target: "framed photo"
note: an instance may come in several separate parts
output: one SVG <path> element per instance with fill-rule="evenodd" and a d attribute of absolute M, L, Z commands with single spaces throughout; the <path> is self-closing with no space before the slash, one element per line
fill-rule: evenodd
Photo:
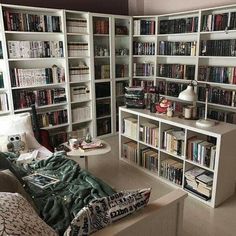
<path fill-rule="evenodd" d="M 38 187 L 43 189 L 46 188 L 51 185 L 56 183 L 60 181 L 59 179 L 54 178 L 44 175 L 38 173 L 34 173 L 36 174 L 29 175 L 25 177 L 23 177 L 23 180 L 27 181 L 32 184 L 33 184 Z"/>

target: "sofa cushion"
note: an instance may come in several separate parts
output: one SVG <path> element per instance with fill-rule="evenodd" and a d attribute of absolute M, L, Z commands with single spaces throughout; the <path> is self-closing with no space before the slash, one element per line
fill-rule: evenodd
<path fill-rule="evenodd" d="M 28 193 L 26 192 L 24 188 L 20 182 L 14 175 L 10 170 L 3 170 L 1 171 L 0 172 L 0 192 L 5 192 L 18 193 L 22 195 L 31 205 L 37 212 L 37 209 L 32 199 Z"/>
<path fill-rule="evenodd" d="M 151 189 L 149 188 L 128 192 L 119 192 L 107 197 L 104 197 L 93 200 L 85 207 L 81 209 L 72 221 L 70 225 L 65 232 L 64 236 L 88 235 L 128 215 L 146 206 L 149 200 L 150 194 Z"/>
<path fill-rule="evenodd" d="M 37 214 L 24 197 L 17 193 L 11 193 L 1 192 L 0 195 L 0 235 L 16 235 L 33 236 L 31 235 L 38 236 L 46 235 L 49 236 L 57 236 L 57 233 L 42 220 Z"/>

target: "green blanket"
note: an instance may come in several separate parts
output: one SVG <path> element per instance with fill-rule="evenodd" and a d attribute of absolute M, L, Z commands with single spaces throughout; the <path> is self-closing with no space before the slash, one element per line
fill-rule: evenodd
<path fill-rule="evenodd" d="M 63 155 L 54 155 L 46 160 L 39 161 L 26 166 L 14 166 L 14 168 L 21 176 L 28 175 L 35 172 L 47 175 L 60 179 L 61 181 L 44 189 L 39 188 L 32 184 L 27 184 L 26 190 L 32 197 L 38 209 L 43 220 L 57 231 L 61 236 L 69 224 L 76 214 L 82 208 L 92 200 L 101 197 L 110 195 L 114 193 L 114 190 L 106 184 L 86 171 L 85 170 L 81 170 L 79 164 L 72 160 L 68 159 Z"/>

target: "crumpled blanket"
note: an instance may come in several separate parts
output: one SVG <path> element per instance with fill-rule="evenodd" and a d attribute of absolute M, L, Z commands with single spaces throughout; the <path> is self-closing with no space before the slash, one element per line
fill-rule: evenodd
<path fill-rule="evenodd" d="M 39 209 L 41 218 L 49 225 L 57 231 L 59 235 L 62 235 L 75 215 L 92 200 L 102 197 L 114 194 L 116 192 L 101 180 L 95 177 L 85 170 L 81 170 L 79 164 L 74 161 L 69 159 L 64 155 L 54 155 L 48 159 L 39 161 L 25 166 L 15 167 L 22 175 L 27 175 L 35 172 L 51 176 L 60 180 L 60 181 L 52 185 L 45 189 L 42 189 L 32 184 L 26 182 L 26 190 L 32 197 L 37 208 Z"/>

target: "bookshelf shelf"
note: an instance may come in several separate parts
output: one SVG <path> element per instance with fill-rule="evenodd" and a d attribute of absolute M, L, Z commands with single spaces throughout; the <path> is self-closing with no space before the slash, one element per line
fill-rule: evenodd
<path fill-rule="evenodd" d="M 86 33 L 75 33 L 67 32 L 67 35 L 70 36 L 87 36 L 90 34 Z"/>
<path fill-rule="evenodd" d="M 119 135 L 119 154 L 120 160 L 127 162 L 141 170 L 144 168 L 138 165 L 145 162 L 146 167 L 145 172 L 152 175 L 154 173 L 146 168 L 153 168 L 154 159 L 158 165 L 157 173 L 155 177 L 166 183 L 176 187 L 181 188 L 191 192 L 191 196 L 193 196 L 200 201 L 212 207 L 216 207 L 230 196 L 234 194 L 234 179 L 235 181 L 234 167 L 236 161 L 233 157 L 236 148 L 233 142 L 236 132 L 236 126 L 231 124 L 220 122 L 213 128 L 204 129 L 198 128 L 193 120 L 186 120 L 175 117 L 169 118 L 164 115 L 159 115 L 151 113 L 147 110 L 137 109 L 129 109 L 121 106 L 119 110 L 120 115 L 119 124 L 120 122 Z M 123 132 L 140 135 L 140 131 L 149 141 L 150 135 L 155 136 L 152 129 L 158 128 L 158 147 L 156 148 L 142 141 L 136 139 L 132 136 L 124 134 Z M 202 190 L 198 187 L 201 175 L 211 176 L 212 184 L 208 186 L 206 190 Z M 188 176 L 198 170 L 199 174 L 192 178 L 197 190 L 198 195 L 185 188 L 190 184 Z M 196 152 L 195 147 L 202 151 L 197 152 L 201 161 L 208 160 L 206 166 L 191 160 L 189 155 Z M 177 153 L 181 151 L 184 155 L 180 156 L 166 150 L 161 147 L 165 145 L 170 148 L 177 147 Z M 207 150 L 210 150 L 210 153 L 206 154 Z M 199 146 L 192 146 L 196 143 Z M 141 127 L 150 127 L 141 129 Z M 188 160 L 185 154 L 185 152 L 188 156 Z M 211 169 L 210 165 L 214 166 Z"/>
<path fill-rule="evenodd" d="M 161 37 L 174 36 L 174 37 L 179 36 L 183 37 L 186 36 L 196 36 L 199 34 L 197 33 L 174 33 L 176 34 L 172 33 L 174 34 L 157 34 L 157 37 Z"/>
<path fill-rule="evenodd" d="M 98 37 L 109 37 L 111 35 L 107 34 L 93 34 L 93 36 Z"/>
<path fill-rule="evenodd" d="M 37 106 L 37 109 L 43 109 L 52 108 L 60 106 L 64 106 L 68 104 L 66 103 L 55 103 L 57 104 L 53 104 L 42 106 Z M 28 108 L 17 109 L 13 110 L 17 113 L 20 112 L 24 112 L 29 111 L 32 109 L 30 107 Z"/>
<path fill-rule="evenodd" d="M 55 129 L 58 129 L 69 126 L 69 123 L 65 123 L 63 124 L 50 126 L 40 128 L 42 129 L 49 130 Z"/>
<path fill-rule="evenodd" d="M 78 121 L 72 123 L 72 125 L 76 125 L 88 122 L 91 122 L 93 120 L 91 119 L 87 119 Z"/>
<path fill-rule="evenodd" d="M 89 59 L 91 57 L 89 56 L 79 56 L 75 57 L 68 57 L 68 59 L 87 59 L 85 58 Z"/>
<path fill-rule="evenodd" d="M 9 34 L 10 36 L 10 34 L 19 35 L 43 35 L 47 36 L 48 35 L 59 36 L 63 36 L 63 32 L 40 32 L 24 31 L 5 31 L 5 34 Z"/>
<path fill-rule="evenodd" d="M 97 79 L 93 82 L 96 83 L 110 83 L 111 82 L 111 78 L 107 78 L 105 79 Z"/>
<path fill-rule="evenodd" d="M 97 118 L 97 120 L 101 119 L 110 118 L 112 116 L 110 115 L 106 115 L 104 116 L 97 116 L 96 120 Z"/>
<path fill-rule="evenodd" d="M 20 61 L 30 61 L 34 62 L 35 60 L 35 62 L 39 61 L 43 61 L 46 60 L 50 62 L 50 61 L 55 60 L 65 60 L 65 57 L 45 57 L 43 58 L 9 58 L 8 60 L 9 62 Z"/>
<path fill-rule="evenodd" d="M 50 84 L 42 84 L 38 85 L 26 86 L 16 87 L 12 87 L 12 90 L 16 90 L 27 89 L 42 88 L 48 87 L 46 88 L 53 87 L 51 88 L 58 87 L 63 87 L 67 84 L 65 83 L 52 83 Z"/>
<path fill-rule="evenodd" d="M 87 102 L 91 102 L 93 100 L 89 99 L 86 99 L 84 100 L 72 101 L 71 104 L 75 104 Z"/>

